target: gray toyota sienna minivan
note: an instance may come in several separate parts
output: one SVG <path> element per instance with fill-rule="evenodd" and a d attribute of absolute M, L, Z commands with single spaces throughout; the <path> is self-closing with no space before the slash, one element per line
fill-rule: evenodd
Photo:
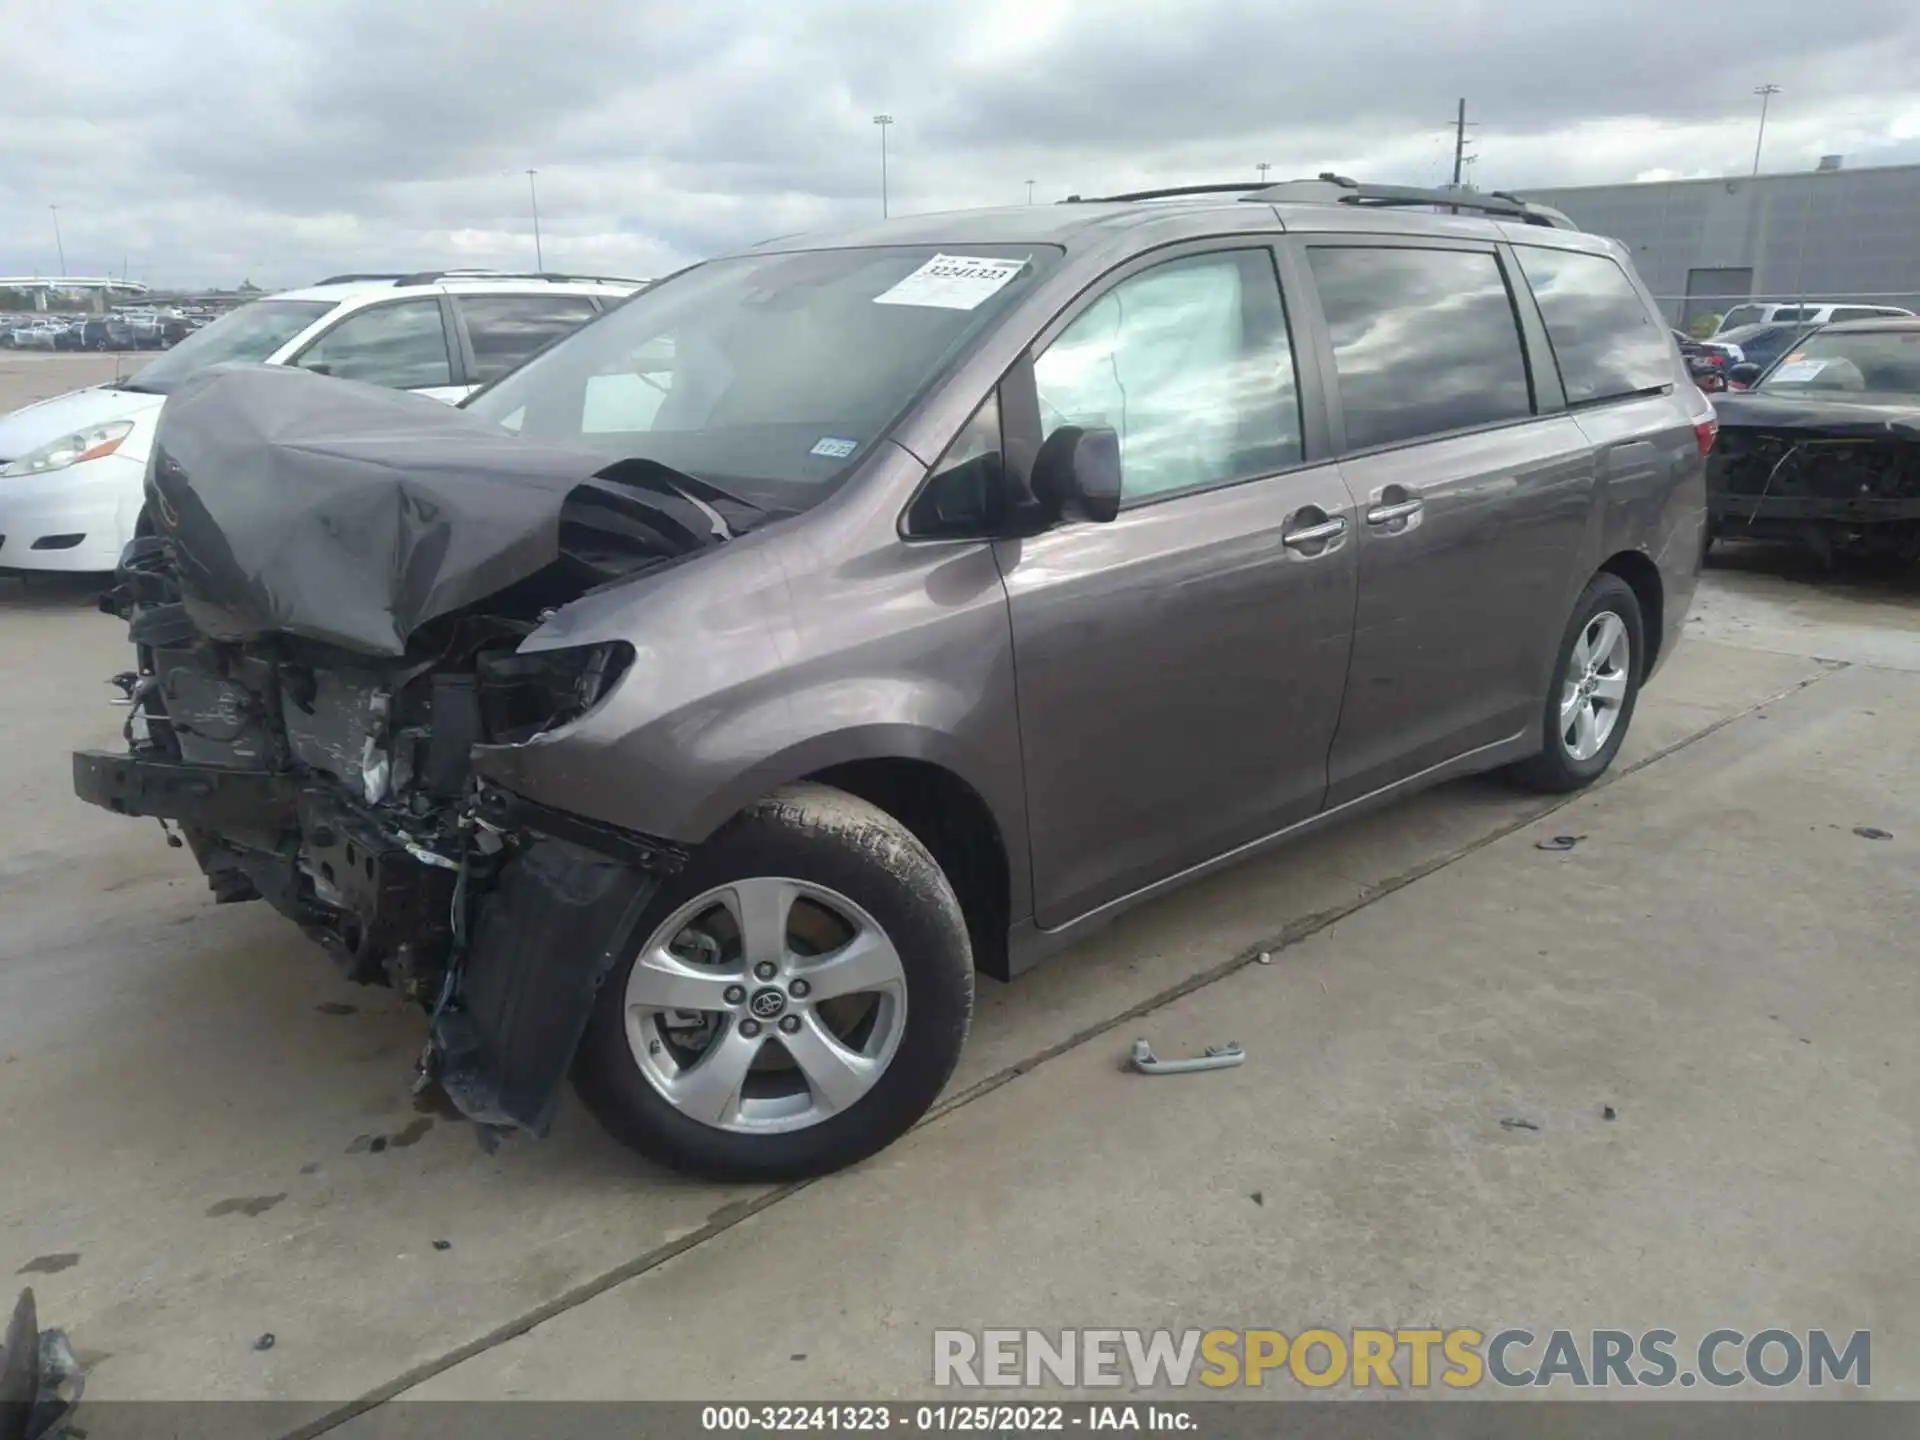
<path fill-rule="evenodd" d="M 1391 189 L 1320 180 L 917 217 L 844 234 L 787 238 L 677 273 L 557 344 L 462 408 L 295 371 L 236 368 L 202 377 L 169 399 L 148 473 L 146 515 L 105 604 L 130 621 L 128 749 L 73 757 L 83 799 L 178 825 L 219 903 L 265 898 L 363 981 L 396 986 L 430 1017 L 416 1084 L 440 1086 L 483 1136 L 547 1129 L 567 1076 L 614 1134 L 665 1164 L 706 1175 L 767 1178 L 825 1172 L 880 1150 L 929 1109 L 966 1040 L 976 970 L 1004 980 L 1145 898 L 1422 786 L 1498 766 L 1547 791 L 1586 786 L 1614 760 L 1642 686 L 1676 644 L 1696 581 L 1713 416 L 1620 247 L 1516 198 Z"/>

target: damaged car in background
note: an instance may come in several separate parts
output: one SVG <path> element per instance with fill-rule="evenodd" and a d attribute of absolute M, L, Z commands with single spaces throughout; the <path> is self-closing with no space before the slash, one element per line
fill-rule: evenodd
<path fill-rule="evenodd" d="M 953 1072 L 970 1026 L 976 972 L 1003 980 L 1169 888 L 1452 776 L 1503 767 L 1534 788 L 1571 792 L 1605 774 L 1626 737 L 1639 690 L 1677 642 L 1695 582 L 1711 415 L 1622 249 L 1515 198 L 1404 190 L 1327 177 L 1258 191 L 922 216 L 833 237 L 794 237 L 683 270 L 570 335 L 460 407 L 286 368 L 224 368 L 181 385 L 158 422 L 141 523 L 106 602 L 130 627 L 125 748 L 74 755 L 76 792 L 111 811 L 161 821 L 223 903 L 266 900 L 363 982 L 393 986 L 429 1016 L 415 1084 L 439 1087 L 486 1139 L 548 1129 L 567 1079 L 608 1130 L 641 1153 L 697 1174 L 762 1180 L 826 1172 L 875 1153 L 926 1113 Z"/>
<path fill-rule="evenodd" d="M 1920 561 L 1920 319 L 1887 319 L 1831 324 L 1806 337 L 1763 372 L 1751 372 L 1751 390 L 1714 397 L 1721 429 L 1708 474 L 1709 536 L 1799 541 L 1828 565 L 1844 555 L 1877 555 Z"/>

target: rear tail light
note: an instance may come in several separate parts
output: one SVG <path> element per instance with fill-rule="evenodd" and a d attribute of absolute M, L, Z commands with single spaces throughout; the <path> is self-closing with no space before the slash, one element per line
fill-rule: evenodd
<path fill-rule="evenodd" d="M 1699 454 L 1703 457 L 1709 455 L 1716 441 L 1719 428 L 1717 418 L 1710 418 L 1696 422 L 1694 428 Z"/>

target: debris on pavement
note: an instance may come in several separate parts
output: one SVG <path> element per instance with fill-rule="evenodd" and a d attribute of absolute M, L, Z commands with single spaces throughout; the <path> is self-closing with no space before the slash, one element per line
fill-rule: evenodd
<path fill-rule="evenodd" d="M 1612 1121 L 1617 1119 L 1617 1113 L 1614 1106 L 1607 1104 L 1602 1106 L 1602 1118 L 1606 1121 Z"/>
<path fill-rule="evenodd" d="M 452 1247 L 450 1241 L 445 1239 L 436 1239 L 432 1241 L 432 1248 L 437 1251 L 449 1251 Z"/>
<path fill-rule="evenodd" d="M 1582 835 L 1558 835 L 1536 843 L 1535 848 L 1544 851 L 1568 851 L 1588 837 Z"/>
<path fill-rule="evenodd" d="M 1129 1062 L 1132 1069 L 1145 1074 L 1175 1074 L 1230 1068 L 1244 1063 L 1245 1054 L 1239 1042 L 1231 1042 L 1225 1045 L 1207 1047 L 1202 1056 L 1178 1060 L 1161 1060 L 1154 1056 L 1148 1041 L 1143 1038 L 1134 1040 Z"/>
<path fill-rule="evenodd" d="M 1541 1128 L 1538 1124 L 1527 1119 L 1514 1117 L 1509 1117 L 1499 1120 L 1502 1128 L 1511 1131 L 1523 1130 L 1537 1132 Z"/>
<path fill-rule="evenodd" d="M 1859 837 L 1871 840 L 1888 840 L 1892 838 L 1891 832 L 1873 826 L 1861 825 L 1854 827 L 1852 833 Z"/>
<path fill-rule="evenodd" d="M 254 1343 L 253 1347 L 255 1351 L 263 1352 L 273 1349 L 276 1343 L 276 1336 L 271 1332 L 265 1332 Z"/>
<path fill-rule="evenodd" d="M 1255 1191 L 1250 1194 L 1249 1198 L 1258 1206 L 1264 1207 L 1264 1194 L 1260 1191 Z"/>
<path fill-rule="evenodd" d="M 1257 957 L 1257 963 L 1264 965 L 1272 965 L 1272 956 L 1270 951 L 1262 950 Z"/>
<path fill-rule="evenodd" d="M 70 1434 L 68 1424 L 84 1390 L 84 1376 L 66 1335 L 61 1329 L 40 1330 L 34 1293 L 30 1287 L 20 1293 L 0 1347 L 0 1440 L 65 1440 Z"/>

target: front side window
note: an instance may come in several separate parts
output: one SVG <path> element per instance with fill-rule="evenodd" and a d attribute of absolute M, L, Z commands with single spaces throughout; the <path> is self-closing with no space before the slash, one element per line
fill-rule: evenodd
<path fill-rule="evenodd" d="M 703 263 L 650 288 L 547 350 L 466 405 L 469 412 L 537 441 L 589 447 L 615 458 L 648 458 L 767 506 L 790 507 L 814 504 L 844 479 L 902 417 L 1059 259 L 1055 246 L 886 246 L 747 255 Z"/>
<path fill-rule="evenodd" d="M 1498 260 L 1492 252 L 1380 247 L 1318 247 L 1309 249 L 1310 265 L 1331 335 L 1348 447 L 1358 449 L 1406 442 L 1426 436 L 1526 418 L 1533 413 L 1531 391 L 1517 318 Z"/>
<path fill-rule="evenodd" d="M 1616 262 L 1605 256 L 1523 245 L 1515 251 L 1543 318 L 1569 405 L 1589 404 L 1653 391 L 1674 383 L 1671 353 L 1662 329 Z"/>
<path fill-rule="evenodd" d="M 1837 397 L 1846 395 L 1896 398 L 1904 402 L 1920 400 L 1920 328 L 1848 332 L 1818 331 L 1808 336 L 1761 381 L 1758 388 L 1769 394 Z"/>
<path fill-rule="evenodd" d="M 539 295 L 480 296 L 463 294 L 455 299 L 465 321 L 474 357 L 476 383 L 486 384 L 514 370 L 548 344 L 584 324 L 599 312 L 587 296 Z"/>
<path fill-rule="evenodd" d="M 345 379 L 405 390 L 450 386 L 453 382 L 446 334 L 439 300 L 428 298 L 369 307 L 348 317 L 307 347 L 292 363 L 298 367 Z"/>
<path fill-rule="evenodd" d="M 137 373 L 126 388 L 165 394 L 201 369 L 224 363 L 261 363 L 336 307 L 332 301 L 261 300 L 238 307 L 182 339 L 168 353 Z M 123 317 L 130 328 L 153 327 L 153 316 Z"/>
<path fill-rule="evenodd" d="M 1044 433 L 1066 425 L 1110 427 L 1119 435 L 1124 499 L 1149 497 L 1273 472 L 1302 460 L 1301 423 L 1292 347 L 1272 258 L 1265 249 L 1245 249 L 1172 261 L 1128 277 L 1083 311 L 1035 360 L 1034 373 Z"/>

